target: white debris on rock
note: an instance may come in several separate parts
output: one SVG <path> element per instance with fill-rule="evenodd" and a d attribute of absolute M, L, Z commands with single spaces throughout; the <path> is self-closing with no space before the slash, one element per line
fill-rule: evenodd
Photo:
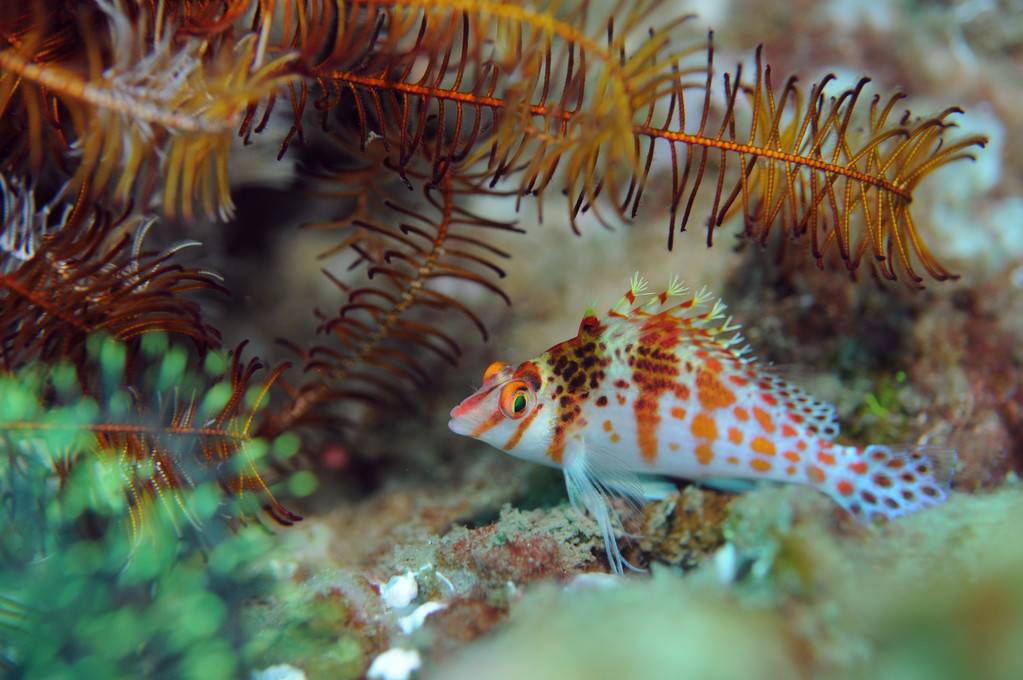
<path fill-rule="evenodd" d="M 279 664 L 257 671 L 253 671 L 250 675 L 251 680 L 307 680 L 304 671 L 288 664 Z"/>
<path fill-rule="evenodd" d="M 411 614 L 399 619 L 398 624 L 401 629 L 406 635 L 410 634 L 422 626 L 428 616 L 447 607 L 447 604 L 434 601 L 430 601 L 425 603 L 414 610 Z"/>
<path fill-rule="evenodd" d="M 392 577 L 387 584 L 381 586 L 380 590 L 381 598 L 388 607 L 394 609 L 403 609 L 412 603 L 418 595 L 418 584 L 414 573 L 409 571 L 404 574 Z"/>
<path fill-rule="evenodd" d="M 422 665 L 420 653 L 413 649 L 393 648 L 384 652 L 375 658 L 367 672 L 366 677 L 370 680 L 408 680 Z"/>

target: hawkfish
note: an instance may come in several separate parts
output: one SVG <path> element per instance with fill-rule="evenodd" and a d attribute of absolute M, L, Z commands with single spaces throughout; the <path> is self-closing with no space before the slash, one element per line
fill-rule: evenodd
<path fill-rule="evenodd" d="M 756 363 L 731 317 L 724 318 L 725 305 L 704 288 L 692 295 L 676 276 L 662 294 L 646 293 L 647 284 L 636 274 L 628 292 L 600 319 L 591 307 L 583 317 L 576 336 L 515 367 L 497 361 L 487 368 L 480 388 L 451 411 L 450 430 L 487 443 L 517 457 L 563 469 L 569 499 L 576 508 L 584 507 L 599 525 L 611 568 L 620 575 L 628 564 L 618 550 L 608 499 L 615 494 L 637 504 L 662 495 L 664 484 L 650 481 L 670 476 L 722 487 L 760 481 L 801 483 L 822 491 L 861 523 L 892 518 L 945 501 L 954 452 L 924 446 L 906 447 L 840 445 L 833 441 L 839 431 L 835 408 Z"/>

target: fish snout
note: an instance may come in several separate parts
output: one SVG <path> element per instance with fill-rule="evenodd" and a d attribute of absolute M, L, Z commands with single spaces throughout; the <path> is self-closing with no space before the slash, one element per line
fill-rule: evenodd
<path fill-rule="evenodd" d="M 464 415 L 464 407 L 460 404 L 451 410 L 450 415 L 451 418 L 448 424 L 449 429 L 455 433 L 461 435 L 470 435 L 472 431 L 472 427 L 468 420 Z"/>

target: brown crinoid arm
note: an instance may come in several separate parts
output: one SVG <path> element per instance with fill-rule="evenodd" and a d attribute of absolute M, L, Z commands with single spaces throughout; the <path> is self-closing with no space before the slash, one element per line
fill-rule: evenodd
<path fill-rule="evenodd" d="M 773 87 L 770 67 L 763 65 L 759 49 L 756 58 L 756 81 L 751 85 L 741 84 L 741 68 L 724 78 L 726 106 L 712 127 L 704 116 L 697 135 L 685 133 L 681 97 L 676 98 L 679 118 L 659 128 L 644 126 L 640 133 L 649 139 L 649 154 L 661 139 L 671 144 L 673 223 L 687 224 L 711 153 L 718 157 L 717 179 L 708 226 L 708 242 L 730 214 L 742 211 L 746 236 L 766 246 L 772 232 L 779 232 L 778 245 L 809 239 L 810 251 L 821 267 L 829 250 L 836 250 L 850 271 L 857 269 L 866 253 L 870 266 L 885 278 L 895 279 L 900 271 L 915 283 L 922 280 L 913 266 L 919 262 L 935 280 L 953 276 L 935 260 L 919 235 L 909 209 L 913 190 L 928 173 L 957 159 L 970 158 L 969 148 L 984 146 L 985 138 L 973 135 L 950 141 L 943 137 L 952 125 L 948 118 L 960 110 L 952 107 L 930 118 L 914 119 L 907 110 L 896 117 L 896 107 L 904 95 L 896 94 L 885 100 L 875 94 L 865 112 L 857 108 L 869 79 L 861 79 L 856 86 L 831 97 L 824 89 L 835 78 L 829 75 L 812 86 L 805 101 L 794 77 L 788 79 L 779 94 Z M 708 77 L 705 91 L 708 98 L 712 81 Z M 731 180 L 725 173 L 735 165 Z"/>
<path fill-rule="evenodd" d="M 187 526 L 199 531 L 213 514 L 243 518 L 254 515 L 250 508 L 254 501 L 277 522 L 286 525 L 302 519 L 284 508 L 274 497 L 258 471 L 254 452 L 261 447 L 250 434 L 264 398 L 284 367 L 274 370 L 259 384 L 253 378 L 262 365 L 256 360 L 242 361 L 240 346 L 217 371 L 189 361 L 182 347 L 168 346 L 166 335 L 151 335 L 131 360 L 125 345 L 111 336 L 91 335 L 84 365 L 72 365 L 62 360 L 46 367 L 39 361 L 11 374 L 0 374 L 0 384 L 16 381 L 19 404 L 0 413 L 0 435 L 6 460 L 5 480 L 42 466 L 59 476 L 62 490 L 74 480 L 92 480 L 89 493 L 99 499 L 108 497 L 112 514 L 125 513 L 136 547 L 154 521 L 168 524 L 180 537 Z M 219 487 L 222 499 L 236 499 L 242 503 L 239 512 L 230 511 L 193 495 L 203 487 Z"/>
<path fill-rule="evenodd" d="M 493 244 L 495 233 L 520 231 L 509 223 L 484 217 L 467 209 L 467 196 L 479 196 L 477 189 L 448 172 L 437 186 L 426 185 L 421 202 L 413 207 L 397 204 L 383 194 L 375 196 L 367 189 L 368 201 L 340 220 L 315 226 L 337 230 L 342 240 L 338 248 L 349 249 L 354 256 L 351 268 L 362 270 L 366 277 L 364 285 L 349 285 L 327 273 L 344 295 L 344 302 L 335 314 L 318 313 L 324 341 L 307 350 L 287 341 L 282 341 L 302 356 L 313 379 L 294 391 L 294 404 L 275 425 L 279 428 L 315 417 L 320 407 L 332 401 L 350 399 L 375 403 L 402 401 L 410 386 L 425 386 L 433 360 L 454 364 L 462 345 L 456 317 L 460 317 L 486 340 L 486 330 L 479 316 L 456 296 L 465 285 L 481 287 L 510 302 L 495 281 L 505 274 L 495 262 L 508 256 Z M 354 170 L 334 173 L 329 179 L 335 193 L 346 195 L 376 173 L 372 165 Z M 421 178 L 409 171 L 409 176 L 419 182 Z"/>
<path fill-rule="evenodd" d="M 0 135 L 0 162 L 6 169 L 36 175 L 54 157 L 68 180 L 70 193 L 84 192 L 88 200 L 125 207 L 133 203 L 146 207 L 160 193 L 165 215 L 192 220 L 196 202 L 210 219 L 229 220 L 233 214 L 227 166 L 231 145 L 243 120 L 263 102 L 272 101 L 292 77 L 289 53 L 268 55 L 257 31 L 235 35 L 217 22 L 240 14 L 239 3 L 220 8 L 182 3 L 138 3 L 120 0 L 98 3 L 67 3 L 55 0 L 32 3 L 15 0 L 0 7 Z"/>
<path fill-rule="evenodd" d="M 658 0 L 619 4 L 603 15 L 583 3 L 571 6 L 554 1 L 533 6 L 489 0 L 392 0 L 346 4 L 341 36 L 330 53 L 306 51 L 300 60 L 316 80 L 320 94 L 315 100 L 325 124 L 342 128 L 361 147 L 378 143 L 389 152 L 388 164 L 403 175 L 423 159 L 430 161 L 429 183 L 436 185 L 452 170 L 485 189 L 507 180 L 520 196 L 559 189 L 568 199 L 573 227 L 584 210 L 608 224 L 634 218 L 652 177 L 668 176 L 669 248 L 677 229 L 685 227 L 704 194 L 712 201 L 708 222 L 711 233 L 732 213 L 743 212 L 746 236 L 765 244 L 772 233 L 781 247 L 801 239 L 819 262 L 834 249 L 853 271 L 869 252 L 868 263 L 887 279 L 903 273 L 917 283 L 921 264 L 936 280 L 951 276 L 936 261 L 920 237 L 909 210 L 913 190 L 932 170 L 969 155 L 969 150 L 985 142 L 980 136 L 945 139 L 955 108 L 921 121 L 895 111 L 900 96 L 861 105 L 863 83 L 833 96 L 825 92 L 830 76 L 813 86 L 805 99 L 792 78 L 777 92 L 758 52 L 753 83 L 744 83 L 741 69 L 718 78 L 714 71 L 712 42 L 685 37 L 686 17 L 660 20 Z M 305 84 L 292 98 L 299 110 L 309 98 Z M 336 109 L 345 113 L 335 122 L 328 114 Z"/>
<path fill-rule="evenodd" d="M 33 361 L 53 362 L 65 358 L 79 365 L 84 359 L 86 337 L 101 332 L 130 343 L 146 333 L 161 331 L 190 338 L 201 352 L 220 345 L 219 332 L 202 320 L 198 303 L 187 298 L 189 292 L 204 290 L 227 292 L 210 273 L 173 264 L 173 253 L 138 253 L 146 225 L 138 218 L 114 218 L 100 212 L 78 225 L 64 225 L 54 233 L 39 237 L 39 247 L 25 260 L 0 252 L 0 362 L 7 372 Z M 5 232 L 22 228 L 15 222 L 23 216 L 15 213 L 11 222 L 4 225 Z"/>

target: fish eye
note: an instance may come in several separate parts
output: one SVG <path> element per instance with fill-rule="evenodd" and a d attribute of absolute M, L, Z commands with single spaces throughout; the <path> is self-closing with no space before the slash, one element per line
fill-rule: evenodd
<path fill-rule="evenodd" d="M 517 419 L 522 417 L 531 409 L 534 398 L 533 390 L 524 381 L 513 381 L 506 385 L 502 390 L 500 397 L 499 406 L 506 418 Z"/>
<path fill-rule="evenodd" d="M 509 365 L 499 361 L 490 364 L 486 370 L 483 378 L 483 382 L 486 383 Z"/>

